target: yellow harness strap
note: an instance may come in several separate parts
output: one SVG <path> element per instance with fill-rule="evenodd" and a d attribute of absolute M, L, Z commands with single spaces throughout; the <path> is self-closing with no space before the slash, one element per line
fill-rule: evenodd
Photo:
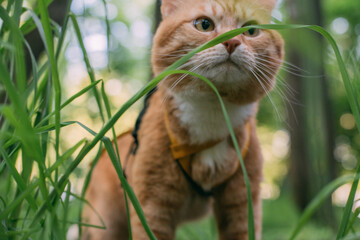
<path fill-rule="evenodd" d="M 180 144 L 176 137 L 174 135 L 170 128 L 170 124 L 168 115 L 165 111 L 164 117 L 165 121 L 165 125 L 171 144 L 170 148 L 173 156 L 175 160 L 178 160 L 185 172 L 190 176 L 190 166 L 192 155 L 198 152 L 205 150 L 214 146 L 225 139 L 222 139 L 214 141 L 210 141 L 203 144 L 198 145 Z M 247 135 L 247 139 L 245 144 L 242 150 L 242 156 L 244 160 L 248 152 L 250 143 L 250 122 L 247 122 L 246 127 Z M 238 168 L 240 165 L 238 163 Z"/>

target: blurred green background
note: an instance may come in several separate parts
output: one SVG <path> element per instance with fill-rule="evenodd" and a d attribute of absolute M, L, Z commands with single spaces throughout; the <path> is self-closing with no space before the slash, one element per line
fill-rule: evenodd
<path fill-rule="evenodd" d="M 279 75 L 277 86 L 273 92 L 261 102 L 258 117 L 258 130 L 265 160 L 264 179 L 262 186 L 263 209 L 263 240 L 277 240 L 288 239 L 290 233 L 306 206 L 326 184 L 340 176 L 355 172 L 360 154 L 360 136 L 350 108 L 340 75 L 334 53 L 325 39 L 318 34 L 308 30 L 281 30 L 286 44 L 286 60 Z M 97 79 L 103 79 L 105 90 L 109 98 L 113 112 L 118 109 L 152 77 L 150 62 L 150 52 L 153 34 L 159 21 L 159 1 L 151 0 L 73 0 L 71 10 L 77 17 L 85 47 Z M 360 65 L 360 0 L 280 0 L 272 16 L 284 23 L 319 25 L 330 31 L 340 48 L 352 79 L 360 79 L 355 75 Z M 65 100 L 89 84 L 88 70 L 83 59 L 83 54 L 75 35 L 72 25 L 70 23 L 64 43 L 64 50 L 61 54 L 58 64 L 63 98 Z M 339 187 L 322 205 L 301 233 L 298 239 L 326 240 L 335 238 L 343 208 L 347 200 L 351 183 Z M 72 102 L 62 113 L 62 121 L 79 121 L 97 132 L 103 126 L 94 95 L 90 92 Z M 177 239 L 216 239 L 214 220 L 210 217 L 201 222 L 188 224 L 180 229 L 177 234 Z M 62 128 L 60 149 L 68 149 L 84 138 L 91 139 L 91 135 L 77 125 Z M 92 151 L 71 176 L 73 192 L 80 194 L 85 176 L 97 151 Z M 117 134 L 132 128 L 143 103 L 139 102 L 122 116 L 115 126 Z M 61 26 L 65 15 L 67 0 L 54 0 L 49 7 L 50 17 Z M 25 36 L 38 62 L 46 61 L 44 47 L 39 45 L 39 36 L 29 31 Z M 30 9 L 35 8 L 37 4 L 36 0 L 23 1 L 23 6 Z M 4 90 L 0 84 L 0 105 L 6 102 Z M 76 236 L 76 228 L 72 226 L 67 239 L 75 239 L 72 235 Z M 25 22 L 32 15 L 23 13 L 21 20 Z M 355 86 L 359 92 L 360 85 L 358 81 Z M 8 1 L 0 1 L 3 6 L 7 5 Z M 78 204 L 74 198 L 74 210 Z M 7 172 L 3 171 L 0 180 Z M 21 168 L 20 162 L 16 167 Z M 73 215 L 77 214 L 75 209 Z"/>

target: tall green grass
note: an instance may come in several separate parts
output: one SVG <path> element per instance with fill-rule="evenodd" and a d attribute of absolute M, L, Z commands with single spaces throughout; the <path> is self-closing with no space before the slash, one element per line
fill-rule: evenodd
<path fill-rule="evenodd" d="M 102 80 L 97 80 L 87 54 L 76 16 L 68 11 L 59 36 L 53 29 L 58 27 L 51 23 L 46 7 L 51 1 L 39 0 L 35 10 L 23 8 L 23 1 L 8 1 L 0 7 L 0 17 L 4 22 L 0 32 L 1 36 L 0 47 L 0 85 L 5 91 L 8 100 L 0 106 L 1 118 L 3 122 L 0 132 L 0 169 L 1 177 L 0 189 L 5 189 L 0 194 L 0 239 L 66 239 L 66 232 L 71 224 L 87 225 L 72 214 L 74 206 L 71 197 L 80 203 L 87 204 L 84 196 L 92 170 L 87 176 L 80 196 L 72 192 L 69 178 L 90 151 L 95 149 L 99 154 L 103 145 L 109 155 L 127 196 L 134 207 L 150 239 L 156 239 L 147 222 L 139 202 L 123 174 L 117 149 L 105 134 L 110 130 L 116 138 L 115 122 L 133 105 L 168 75 L 183 73 L 191 74 L 206 82 L 218 97 L 235 147 L 238 146 L 226 109 L 217 90 L 209 80 L 197 74 L 177 69 L 195 54 L 253 28 L 285 30 L 309 29 L 323 35 L 329 42 L 335 53 L 350 105 L 360 132 L 360 122 L 359 93 L 354 86 L 355 82 L 350 79 L 336 43 L 329 33 L 317 26 L 278 24 L 251 26 L 230 31 L 195 49 L 177 61 L 153 79 L 128 100 L 119 110 L 112 114 L 110 110 L 110 104 L 105 92 Z M 62 103 L 61 80 L 59 76 L 58 59 L 62 51 L 65 34 L 69 23 L 74 27 L 75 34 L 81 48 L 90 80 L 89 85 Z M 346 176 L 336 180 L 323 189 L 306 210 L 289 238 L 294 240 L 324 199 L 339 186 L 352 180 L 353 184 L 338 232 L 337 239 L 350 239 L 358 233 L 351 231 L 355 215 L 351 213 L 360 173 L 360 167 L 354 176 Z M 78 121 L 62 122 L 62 110 L 83 94 L 90 94 L 94 94 L 103 125 L 97 133 Z M 33 28 L 38 29 L 45 45 L 47 61 L 42 65 L 38 64 L 32 55 L 33 76 L 27 79 L 24 57 L 24 47 L 29 48 L 23 36 Z M 61 129 L 70 125 L 77 125 L 94 136 L 90 141 L 83 139 L 68 149 L 61 149 Z M 249 239 L 255 239 L 254 221 L 250 186 L 240 150 L 236 149 L 243 171 L 247 190 Z M 20 25 L 20 16 L 27 11 L 32 17 Z M 23 168 L 18 168 L 19 162 Z"/>

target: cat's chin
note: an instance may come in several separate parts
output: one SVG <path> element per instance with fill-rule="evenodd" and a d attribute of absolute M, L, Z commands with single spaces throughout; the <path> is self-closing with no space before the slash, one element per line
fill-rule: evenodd
<path fill-rule="evenodd" d="M 240 70 L 240 68 L 234 61 L 229 58 L 225 61 L 220 63 L 215 67 L 223 68 L 221 69 L 227 70 L 232 72 L 238 70 Z"/>
<path fill-rule="evenodd" d="M 230 60 L 221 63 L 206 72 L 202 73 L 206 77 L 218 87 L 223 84 L 229 85 L 228 84 L 239 86 L 243 86 L 247 82 L 250 77 L 249 76 L 249 70 L 243 67 L 242 67 Z"/>

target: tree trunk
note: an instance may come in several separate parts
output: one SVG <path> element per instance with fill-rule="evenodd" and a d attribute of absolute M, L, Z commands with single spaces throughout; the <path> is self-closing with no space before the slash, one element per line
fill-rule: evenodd
<path fill-rule="evenodd" d="M 290 97 L 290 99 L 295 99 L 296 104 L 289 102 L 288 107 L 289 117 L 288 115 L 291 136 L 290 173 L 290 177 L 293 187 L 293 193 L 296 203 L 300 210 L 303 210 L 322 188 L 336 176 L 336 163 L 332 152 L 334 148 L 334 142 L 333 125 L 331 121 L 331 110 L 328 92 L 328 85 L 326 81 L 324 66 L 324 47 L 325 41 L 319 34 L 306 30 L 293 31 L 289 34 L 287 51 L 289 61 L 307 71 L 306 76 L 297 76 L 290 74 L 287 79 L 290 87 L 294 89 L 296 93 L 294 97 Z M 322 25 L 322 13 L 320 0 L 289 0 L 288 5 L 291 22 L 299 24 L 309 24 Z M 318 212 L 317 218 L 334 226 L 334 220 L 330 198 L 327 201 Z"/>
<path fill-rule="evenodd" d="M 62 26 L 64 21 L 65 16 L 68 3 L 69 0 L 55 0 L 49 5 L 48 9 L 49 13 L 49 17 L 55 22 Z M 33 53 L 36 60 L 38 60 L 38 59 L 40 55 L 45 49 L 44 44 L 37 29 L 38 28 L 36 28 L 25 36 L 25 38 L 29 45 Z M 26 51 L 25 55 L 26 65 L 27 74 L 28 78 L 31 73 L 32 67 L 30 56 L 25 47 Z"/>
<path fill-rule="evenodd" d="M 155 32 L 162 18 L 161 15 L 161 0 L 156 0 L 155 6 L 154 17 L 155 22 L 154 27 L 154 32 Z"/>

